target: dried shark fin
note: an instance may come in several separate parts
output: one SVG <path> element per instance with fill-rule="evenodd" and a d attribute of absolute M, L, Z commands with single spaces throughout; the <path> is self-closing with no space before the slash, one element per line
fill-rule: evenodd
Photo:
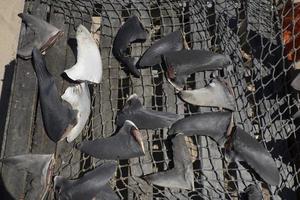
<path fill-rule="evenodd" d="M 183 134 L 179 133 L 172 140 L 173 160 L 174 164 L 174 168 L 163 172 L 153 173 L 155 174 L 146 175 L 144 178 L 147 182 L 156 185 L 164 187 L 177 188 L 192 190 L 194 190 L 194 177 L 192 160 L 187 146 Z"/>
<path fill-rule="evenodd" d="M 184 39 L 182 34 L 180 30 L 175 31 L 169 34 L 157 41 L 147 49 L 140 59 L 138 63 L 138 68 L 145 68 L 147 67 L 156 65 L 161 63 L 161 55 L 167 52 L 172 51 L 178 51 L 183 49 L 184 47 Z"/>
<path fill-rule="evenodd" d="M 118 196 L 108 184 L 104 185 L 99 191 L 100 191 L 93 200 L 120 200 L 119 196 Z"/>
<path fill-rule="evenodd" d="M 236 130 L 231 139 L 231 149 L 234 153 L 237 158 L 246 162 L 249 166 L 253 168 L 256 173 L 266 182 L 271 185 L 278 185 L 280 180 L 280 176 L 275 162 L 270 153 L 256 140 L 243 130 L 237 126 Z"/>
<path fill-rule="evenodd" d="M 179 115 L 173 113 L 156 111 L 152 110 L 145 109 L 142 105 L 136 94 L 132 94 L 127 100 L 122 110 L 118 112 L 117 116 L 116 121 L 117 126 L 122 126 L 125 120 L 131 120 L 140 129 L 155 129 L 168 127 L 179 118 Z"/>
<path fill-rule="evenodd" d="M 67 136 L 67 142 L 71 142 L 76 139 L 83 129 L 89 117 L 91 111 L 90 106 L 91 108 L 91 103 L 90 94 L 88 86 L 86 82 L 83 82 L 77 85 L 68 87 L 65 92 L 61 97 L 64 100 L 69 103 L 72 107 L 72 109 L 77 111 L 77 117 L 76 115 L 77 123 L 73 128 L 71 128 Z"/>
<path fill-rule="evenodd" d="M 57 142 L 65 138 L 69 131 L 75 126 L 77 122 L 76 117 L 76 112 L 70 108 L 71 106 L 66 102 L 62 102 L 57 89 L 54 79 L 51 74 L 47 71 L 45 60 L 42 55 L 38 49 L 34 48 L 33 53 L 34 67 L 38 81 L 39 91 L 39 97 L 41 108 L 43 121 L 45 128 L 46 132 L 49 137 L 53 142 Z"/>
<path fill-rule="evenodd" d="M 19 155 L 0 159 L 0 162 L 10 167 L 14 167 L 19 170 L 29 172 L 32 176 L 34 178 L 40 179 L 40 182 L 41 188 L 34 188 L 35 190 L 39 190 L 35 199 L 43 199 L 51 182 L 52 173 L 53 167 L 55 163 L 54 156 L 53 154 L 26 154 L 22 155 Z"/>
<path fill-rule="evenodd" d="M 162 63 L 163 67 L 166 72 L 167 80 L 178 90 L 182 90 L 186 80 L 189 75 L 197 72 L 208 71 L 213 71 L 219 69 L 224 68 L 228 66 L 232 63 L 230 58 L 226 55 L 218 54 L 210 51 L 202 50 L 183 50 L 179 51 L 171 51 L 166 53 L 162 55 Z"/>
<path fill-rule="evenodd" d="M 35 16 L 25 13 L 20 13 L 18 15 L 26 25 L 34 31 L 34 40 L 27 43 L 19 49 L 17 53 L 20 57 L 24 59 L 28 59 L 31 58 L 33 48 L 35 47 L 41 51 L 42 52 L 44 52 L 49 48 L 54 45 L 54 44 L 63 34 L 63 32 L 54 26 L 45 21 L 40 19 Z"/>
<path fill-rule="evenodd" d="M 89 31 L 83 25 L 79 25 L 77 28 L 76 34 L 77 46 L 77 61 L 75 65 L 68 69 L 64 71 L 70 79 L 74 80 L 75 81 L 87 81 L 93 83 L 100 83 L 102 79 L 102 73 L 103 73 L 101 56 L 100 53 L 99 48 L 96 43 L 96 42 Z"/>
<path fill-rule="evenodd" d="M 200 89 L 190 90 L 181 90 L 179 94 L 182 99 L 186 102 L 194 105 L 214 107 L 223 108 L 234 111 L 235 109 L 235 103 L 234 98 L 231 91 L 230 90 L 223 82 L 217 79 L 214 79 L 209 85 L 205 87 Z"/>
<path fill-rule="evenodd" d="M 136 16 L 132 16 L 127 19 L 127 20 L 120 28 L 114 40 L 112 52 L 116 59 L 124 65 L 125 65 L 125 70 L 129 72 L 135 76 L 136 77 L 140 77 L 140 73 L 136 67 L 137 59 L 133 58 L 128 55 L 127 50 L 130 44 L 132 43 L 143 42 L 145 41 L 147 37 L 147 33 L 145 29 L 142 24 Z"/>
<path fill-rule="evenodd" d="M 143 146 L 142 136 L 138 129 L 134 123 L 128 120 L 126 120 L 122 128 L 114 135 L 110 137 L 106 138 L 96 139 L 92 141 L 84 141 L 78 144 L 77 148 L 84 153 L 85 153 L 99 159 L 115 160 L 120 159 L 126 159 L 143 156 L 145 153 L 144 144 Z"/>
<path fill-rule="evenodd" d="M 93 170 L 88 172 L 78 179 L 74 180 L 69 180 L 61 176 L 56 176 L 54 179 L 54 187 L 56 194 L 58 200 L 81 200 L 85 199 L 87 200 L 91 200 L 96 197 L 98 193 L 104 192 L 106 197 L 111 196 L 113 200 L 116 195 L 112 190 L 106 189 L 109 187 L 108 182 L 115 172 L 116 168 L 116 162 L 107 162 L 97 167 Z"/>
<path fill-rule="evenodd" d="M 209 113 L 197 114 L 193 115 L 189 117 L 184 118 L 177 121 L 172 125 L 168 132 L 169 135 L 173 135 L 178 133 L 182 133 L 186 136 L 199 135 L 204 136 L 208 136 L 215 140 L 219 145 L 224 145 L 226 141 L 227 136 L 231 132 L 233 124 L 232 120 L 232 112 L 207 112 Z"/>

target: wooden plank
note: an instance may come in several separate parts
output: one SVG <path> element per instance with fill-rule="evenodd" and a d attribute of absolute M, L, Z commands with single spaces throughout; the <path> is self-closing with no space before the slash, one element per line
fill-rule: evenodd
<path fill-rule="evenodd" d="M 17 59 L 18 61 L 15 72 L 10 105 L 11 109 L 7 119 L 6 136 L 7 134 L 6 140 L 3 144 L 2 156 L 10 156 L 27 153 L 30 149 L 32 139 L 33 125 L 35 118 L 35 112 L 37 100 L 37 86 L 36 79 L 31 60 L 27 60 Z M 17 171 L 15 168 L 8 169 L 5 165 L 2 169 L 3 179 L 7 188 L 14 198 L 24 198 L 28 184 L 26 184 L 26 173 Z M 34 1 L 32 9 L 33 9 L 32 14 L 39 16 L 43 19 L 46 19 L 46 10 L 44 6 L 41 6 L 39 1 Z M 19 44 L 21 44 L 27 39 L 24 35 L 24 28 L 21 34 Z M 29 6 L 27 2 L 24 7 Z"/>
<path fill-rule="evenodd" d="M 133 76 L 129 76 L 132 82 L 132 89 L 131 93 L 136 93 L 142 101 L 143 105 L 149 109 L 151 109 L 152 105 L 152 99 L 154 91 L 152 80 L 152 71 L 149 67 L 149 69 L 141 69 L 141 78 L 134 78 Z M 151 154 L 149 150 L 152 146 L 152 136 L 156 131 L 148 130 L 146 131 L 142 131 L 143 138 L 145 150 L 145 156 L 138 158 L 134 158 L 129 160 L 131 168 L 131 175 L 138 177 L 148 174 L 152 172 Z M 135 15 L 139 17 L 141 22 L 145 28 L 149 28 L 151 24 L 151 17 L 147 7 L 150 6 L 147 1 L 147 5 L 137 0 L 133 0 L 131 7 L 132 9 L 130 14 Z M 138 195 L 138 199 L 142 199 L 144 200 L 148 199 L 152 199 L 152 187 L 143 181 L 139 186 L 143 191 L 143 193 L 135 194 L 130 190 L 128 194 L 128 199 L 133 199 L 134 195 Z M 138 43 L 132 45 L 131 56 L 135 56 L 139 57 L 150 45 L 149 38 L 142 44 Z M 129 186 L 131 184 L 136 185 L 136 182 L 129 182 Z"/>
<path fill-rule="evenodd" d="M 16 67 L 16 72 L 13 90 L 12 94 L 11 107 L 9 113 L 7 126 L 5 134 L 6 136 L 5 140 L 3 144 L 5 149 L 3 155 L 5 157 L 23 154 L 29 151 L 31 139 L 32 126 L 34 118 L 33 117 L 35 108 L 36 98 L 36 92 L 35 75 L 30 61 L 18 60 L 18 63 Z M 25 175 L 26 173 L 18 171 L 15 169 L 3 165 L 2 170 L 2 177 L 5 185 L 8 190 L 13 197 L 18 199 L 23 196 L 24 189 L 25 185 Z"/>
<path fill-rule="evenodd" d="M 23 60 L 18 58 L 14 77 L 10 102 L 10 108 L 8 112 L 6 128 L 5 129 L 1 155 L 3 157 L 7 157 L 26 153 L 29 151 L 31 143 L 32 125 L 33 125 L 37 93 L 37 86 L 34 71 L 32 65 L 31 60 Z M 24 198 L 24 193 L 26 178 L 26 172 L 17 171 L 17 169 L 8 167 L 4 165 L 2 167 L 2 177 L 5 187 L 14 199 Z M 19 45 L 28 42 L 24 36 L 25 35 L 24 28 L 20 38 Z"/>
<path fill-rule="evenodd" d="M 54 13 L 53 9 L 49 12 L 50 18 L 49 23 L 55 26 L 64 32 L 64 35 L 57 41 L 55 45 L 48 50 L 45 56 L 46 63 L 48 71 L 54 76 L 56 86 L 57 86 L 59 93 L 63 94 L 62 87 L 63 80 L 60 76 L 63 71 L 65 67 L 65 58 L 67 42 L 68 32 L 69 26 L 64 23 L 64 18 L 62 14 Z M 47 135 L 45 131 L 42 119 L 41 112 L 40 104 L 38 102 L 37 112 L 33 137 L 33 141 L 31 149 L 31 153 L 54 153 L 55 149 L 55 143 L 50 140 Z M 44 6 L 43 10 L 39 10 L 39 12 L 43 12 L 43 16 L 47 17 L 47 12 L 44 12 L 49 8 L 46 4 L 42 4 L 41 7 Z"/>
<path fill-rule="evenodd" d="M 32 136 L 32 143 L 30 148 L 30 152 L 36 154 L 44 154 L 42 153 L 48 154 L 53 153 L 55 150 L 55 143 L 52 142 L 48 137 L 44 129 L 39 100 L 39 96 L 37 99 L 37 103 L 35 112 L 33 129 Z M 34 199 L 38 198 L 41 194 L 43 187 L 42 189 L 40 178 L 36 178 L 32 179 L 33 178 L 29 173 L 26 180 L 25 195 L 25 199 Z M 36 15 L 40 16 L 42 19 L 47 20 L 47 15 L 49 11 L 50 10 L 48 5 L 40 3 L 38 7 L 33 10 L 33 14 Z M 45 57 L 47 68 L 50 72 L 51 74 L 52 72 L 52 67 L 50 63 L 49 65 L 49 60 Z M 47 54 L 51 51 L 51 47 L 47 52 Z M 40 1 L 35 1 L 38 2 Z"/>

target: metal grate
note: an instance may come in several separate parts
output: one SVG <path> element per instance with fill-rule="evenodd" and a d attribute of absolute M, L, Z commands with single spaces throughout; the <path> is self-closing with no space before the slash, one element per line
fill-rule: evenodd
<path fill-rule="evenodd" d="M 294 9 L 295 4 L 282 0 L 249 0 L 245 1 L 231 0 L 192 0 L 188 1 L 148 0 L 89 0 L 85 1 L 69 0 L 42 0 L 41 5 L 49 12 L 50 22 L 52 15 L 59 16 L 63 21 L 62 25 L 68 32 L 67 38 L 75 38 L 75 29 L 80 22 L 93 30 L 95 38 L 99 41 L 104 70 L 102 83 L 90 87 L 92 98 L 92 115 L 81 137 L 77 141 L 110 136 L 116 129 L 114 119 L 130 94 L 137 93 L 145 107 L 155 110 L 174 112 L 186 116 L 199 112 L 215 111 L 216 109 L 192 106 L 181 101 L 170 84 L 165 79 L 163 70 L 159 67 L 140 70 L 143 76 L 138 79 L 125 73 L 112 54 L 112 44 L 115 36 L 122 23 L 131 15 L 138 15 L 151 37 L 144 43 L 133 44 L 129 50 L 131 54 L 138 57 L 155 41 L 171 32 L 179 29 L 184 32 L 188 45 L 191 49 L 205 49 L 230 55 L 234 65 L 216 74 L 229 81 L 234 92 L 237 110 L 234 114 L 236 124 L 258 139 L 271 153 L 280 171 L 281 183 L 275 188 L 264 183 L 248 166 L 226 160 L 223 149 L 208 137 L 190 137 L 188 141 L 194 161 L 195 191 L 191 191 L 151 186 L 138 177 L 154 172 L 172 168 L 172 155 L 170 142 L 167 138 L 167 129 L 142 131 L 147 155 L 143 157 L 119 161 L 116 175 L 111 184 L 118 195 L 123 199 L 239 199 L 243 190 L 250 184 L 259 184 L 266 199 L 299 199 L 299 184 L 299 121 L 293 119 L 292 115 L 298 110 L 299 95 L 289 85 L 294 75 L 293 62 L 288 59 L 283 46 L 283 18 Z M 56 173 L 73 178 L 80 176 L 86 171 L 93 168 L 100 161 L 82 154 L 75 149 L 66 145 L 55 149 L 61 154 L 62 164 Z M 190 89 L 204 87 L 212 79 L 211 72 L 201 72 L 190 76 L 187 85 Z M 26 10 L 34 12 L 36 1 L 26 1 Z M 72 66 L 73 61 L 66 58 L 65 68 Z M 74 46 L 74 40 L 68 43 Z M 289 11 L 282 12 L 283 8 Z M 67 86 L 63 83 L 62 88 Z"/>

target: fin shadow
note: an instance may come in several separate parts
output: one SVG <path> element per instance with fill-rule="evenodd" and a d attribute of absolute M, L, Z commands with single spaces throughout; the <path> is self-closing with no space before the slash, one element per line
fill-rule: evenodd
<path fill-rule="evenodd" d="M 70 83 L 73 84 L 78 84 L 81 82 L 73 80 L 67 76 L 67 75 L 64 71 L 60 76 L 65 80 Z"/>
<path fill-rule="evenodd" d="M 297 113 L 298 109 L 296 105 L 291 102 L 284 102 L 284 104 L 280 105 L 271 115 L 271 119 L 272 121 L 279 120 L 289 120 Z"/>
<path fill-rule="evenodd" d="M 285 91 L 284 90 L 284 78 L 283 74 L 278 77 L 274 81 L 273 73 L 270 74 L 254 82 L 255 88 L 257 88 L 256 92 L 255 93 L 255 98 L 258 103 L 260 101 L 258 100 L 267 99 L 274 99 L 279 96 L 281 98 L 286 95 Z"/>
<path fill-rule="evenodd" d="M 16 61 L 14 60 L 5 66 L 5 69 L 3 81 L 1 94 L 0 99 L 0 140 L 0 144 L 2 144 L 3 137 L 5 128 L 6 119 L 9 108 L 9 101 L 11 94 L 11 88 L 13 80 L 13 77 L 16 65 Z"/>
<path fill-rule="evenodd" d="M 75 57 L 76 59 L 77 57 L 77 53 L 78 55 L 77 48 L 77 42 L 76 38 L 69 38 L 67 41 L 67 43 L 71 49 Z"/>
<path fill-rule="evenodd" d="M 261 77 L 257 77 L 254 83 L 257 89 L 255 93 L 255 97 L 256 101 L 264 99 L 273 99 L 277 97 L 281 97 L 285 96 L 287 92 L 290 93 L 291 91 L 290 83 L 295 75 L 290 72 L 294 70 L 290 67 L 291 63 L 285 59 L 282 59 L 282 51 L 283 47 L 279 44 L 282 43 L 277 41 L 278 45 L 273 43 L 268 39 L 263 37 L 259 34 L 252 30 L 249 31 L 248 39 L 250 47 L 251 47 L 253 56 L 258 60 L 262 60 L 262 64 L 270 71 L 267 76 Z M 283 72 L 288 70 L 287 74 Z"/>
<path fill-rule="evenodd" d="M 297 199 L 297 195 L 296 194 L 294 194 L 298 192 L 293 190 L 289 188 L 284 187 L 286 188 L 281 189 L 278 193 L 279 196 L 283 199 L 295 200 Z"/>
<path fill-rule="evenodd" d="M 77 42 L 76 38 L 69 38 L 67 41 L 67 43 L 72 51 L 73 54 L 75 59 L 77 58 L 77 53 L 78 55 L 77 48 Z M 62 78 L 70 83 L 77 84 L 80 82 L 76 81 L 75 81 L 68 77 L 66 73 L 64 72 L 62 72 L 61 75 Z M 75 61 L 74 65 L 76 63 Z"/>
<path fill-rule="evenodd" d="M 0 189 L 1 199 L 8 200 L 14 200 L 14 199 L 7 190 L 2 179 L 2 177 L 0 174 Z"/>
<path fill-rule="evenodd" d="M 256 180 L 263 182 L 265 182 L 257 172 L 245 161 L 236 161 L 245 168 L 253 178 L 254 176 Z"/>
<path fill-rule="evenodd" d="M 250 30 L 248 35 L 248 39 L 247 39 L 252 50 L 253 56 L 259 60 L 261 60 L 262 57 L 263 59 L 263 64 L 271 69 L 272 65 L 274 66 L 280 61 L 281 57 L 282 49 L 283 48 L 281 45 L 277 45 L 271 42 L 269 39 L 265 38 L 258 33 L 252 30 Z M 280 44 L 280 38 L 276 38 L 279 42 L 277 43 Z"/>
<path fill-rule="evenodd" d="M 266 142 L 266 145 L 267 149 L 272 149 L 270 152 L 273 158 L 281 161 L 285 164 L 287 165 L 291 165 L 291 161 L 292 162 L 294 158 L 290 158 L 293 156 L 289 154 L 291 153 L 290 152 L 289 149 L 286 148 L 289 147 L 294 144 L 290 144 L 288 140 L 286 139 L 279 139 L 275 140 L 272 140 L 268 142 Z"/>

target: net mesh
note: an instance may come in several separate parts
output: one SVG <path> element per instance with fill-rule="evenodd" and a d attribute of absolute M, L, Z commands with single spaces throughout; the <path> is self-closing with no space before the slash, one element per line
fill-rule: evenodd
<path fill-rule="evenodd" d="M 200 112 L 216 111 L 217 109 L 193 106 L 182 102 L 177 96 L 173 87 L 167 81 L 160 66 L 141 70 L 142 78 L 136 78 L 125 73 L 112 54 L 112 44 L 116 34 L 121 25 L 131 15 L 137 15 L 150 35 L 146 42 L 133 44 L 128 50 L 132 56 L 140 57 L 145 50 L 154 42 L 169 33 L 179 29 L 183 31 L 189 48 L 194 49 L 205 49 L 229 55 L 234 65 L 213 74 L 227 79 L 233 89 L 236 102 L 235 123 L 261 142 L 271 153 L 280 172 L 281 181 L 278 186 L 272 187 L 263 182 L 249 166 L 226 159 L 223 149 L 208 137 L 194 136 L 186 139 L 192 156 L 195 178 L 195 191 L 165 188 L 149 185 L 139 177 L 147 174 L 172 168 L 171 142 L 167 137 L 167 129 L 142 131 L 146 152 L 144 157 L 125 160 L 120 160 L 115 176 L 110 183 L 121 199 L 237 199 L 241 197 L 241 192 L 250 184 L 260 185 L 265 198 L 281 199 L 297 199 L 299 183 L 298 121 L 292 118 L 298 109 L 299 94 L 290 87 L 290 82 L 295 75 L 294 66 L 296 62 L 298 46 L 296 41 L 300 34 L 295 32 L 298 21 L 296 4 L 282 0 L 267 1 L 249 0 L 245 1 L 231 0 L 192 0 L 188 1 L 148 0 L 89 0 L 85 1 L 67 0 L 41 0 L 42 4 L 47 7 L 47 12 L 62 16 L 65 26 L 69 26 L 68 38 L 75 38 L 76 27 L 81 23 L 90 29 L 99 45 L 103 63 L 103 80 L 101 84 L 90 87 L 92 98 L 92 113 L 83 133 L 77 141 L 111 136 L 117 130 L 114 122 L 117 113 L 123 106 L 129 95 L 136 93 L 146 108 L 161 111 L 175 112 L 185 117 Z M 79 177 L 102 162 L 81 153 L 74 148 L 68 148 L 60 154 L 63 161 L 56 173 L 71 178 Z M 212 72 L 201 72 L 191 75 L 188 79 L 186 87 L 193 89 L 203 87 L 213 79 Z M 285 35 L 288 30 L 292 33 L 290 46 L 291 54 L 284 44 Z M 27 1 L 25 10 L 32 11 L 34 1 Z M 284 20 L 291 16 L 287 26 Z"/>

